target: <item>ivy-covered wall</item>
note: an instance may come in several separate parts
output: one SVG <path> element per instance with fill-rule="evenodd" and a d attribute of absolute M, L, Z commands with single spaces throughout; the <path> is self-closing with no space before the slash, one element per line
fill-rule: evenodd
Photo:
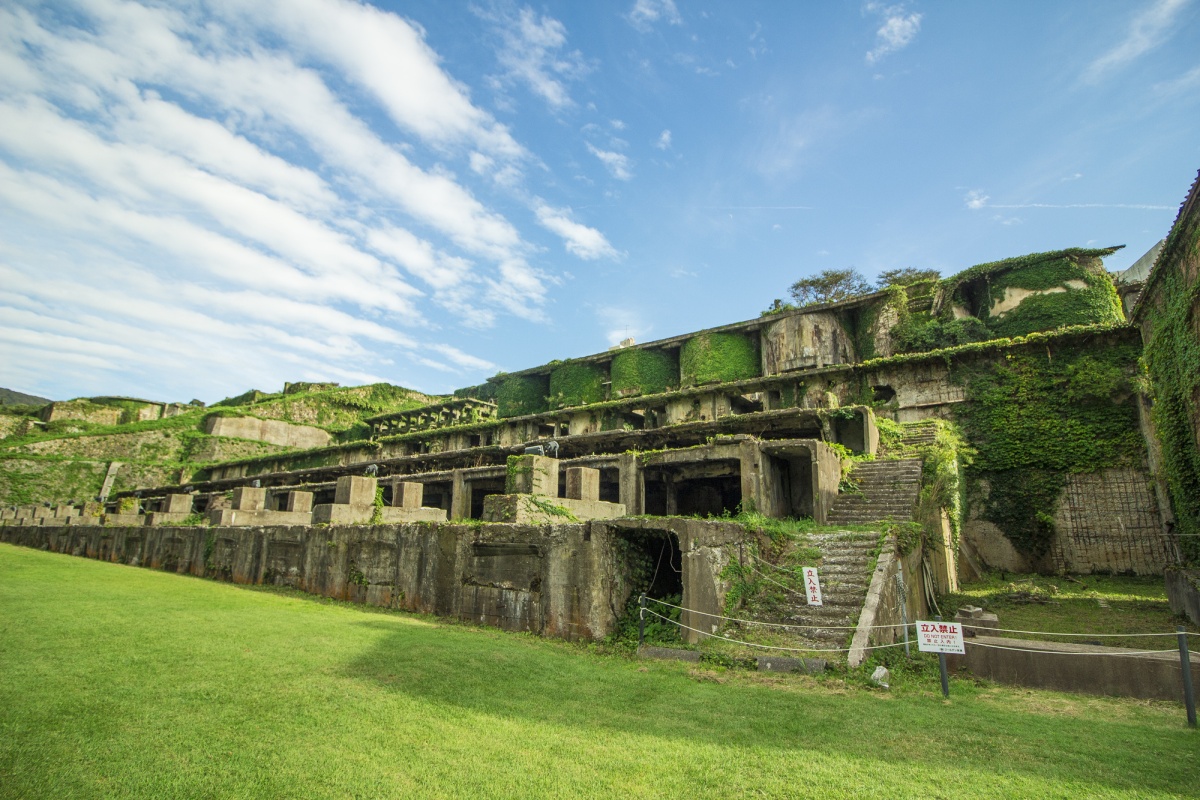
<path fill-rule="evenodd" d="M 604 385 L 608 378 L 604 367 L 598 364 L 566 362 L 555 368 L 551 373 L 549 379 L 549 403 L 552 408 L 560 408 L 578 406 L 606 400 Z"/>
<path fill-rule="evenodd" d="M 504 418 L 540 413 L 549 410 L 548 397 L 550 390 L 548 377 L 543 375 L 528 375 L 526 376 L 507 376 L 500 384 L 496 393 L 497 413 L 499 417 Z"/>
<path fill-rule="evenodd" d="M 1121 301 L 1101 259 L 1117 249 L 1075 249 L 1035 254 L 978 265 L 941 281 L 934 289 L 932 311 L 911 313 L 906 304 L 894 303 L 899 318 L 890 335 L 896 353 L 924 352 L 975 342 L 1014 337 L 1076 325 L 1119 324 L 1125 321 Z M 1016 307 L 993 313 L 1011 295 L 1011 300 L 1020 300 Z"/>
<path fill-rule="evenodd" d="M 1193 564 L 1200 564 L 1200 200 L 1197 196 L 1200 185 L 1199 177 L 1163 248 L 1134 314 L 1143 334 L 1145 350 L 1144 359 L 1152 404 L 1151 416 L 1162 451 L 1162 471 L 1167 484 L 1176 521 L 1175 532 L 1179 534 L 1179 546 L 1185 560 Z"/>
<path fill-rule="evenodd" d="M 971 446 L 978 452 L 967 474 L 973 514 L 997 525 L 1021 554 L 1036 560 L 1046 553 L 1055 534 L 1054 516 L 1069 473 L 1090 473 L 1113 467 L 1142 467 L 1146 454 L 1138 426 L 1136 399 L 1133 384 L 1141 348 L 1133 341 L 1096 348 L 1083 341 L 1014 348 L 1001 357 L 952 367 L 951 379 L 966 385 L 966 402 L 957 407 L 957 417 Z"/>
<path fill-rule="evenodd" d="M 684 388 L 711 383 L 734 381 L 756 377 L 762 374 L 758 335 L 727 332 L 702 332 L 686 341 L 680 350 L 680 372 L 681 384 Z"/>
<path fill-rule="evenodd" d="M 663 350 L 635 349 L 625 349 L 615 355 L 610 365 L 613 397 L 625 397 L 657 393 L 677 389 L 680 384 L 680 369 L 678 356 L 675 352 Z"/>

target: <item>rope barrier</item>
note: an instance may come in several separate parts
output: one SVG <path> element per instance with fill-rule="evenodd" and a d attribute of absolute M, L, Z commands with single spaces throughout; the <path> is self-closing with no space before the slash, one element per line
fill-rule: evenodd
<path fill-rule="evenodd" d="M 647 597 L 647 601 L 654 602 L 672 608 L 711 618 L 767 627 L 824 630 L 857 630 L 859 626 L 813 625 L 806 625 L 764 622 L 728 617 L 722 615 L 690 609 L 675 605 L 659 599 Z M 903 628 L 907 626 L 901 624 L 864 626 L 864 629 Z M 912 622 L 906 627 L 912 627 Z"/>
<path fill-rule="evenodd" d="M 1058 651 L 1024 648 L 1017 648 L 1005 646 L 988 644 L 972 641 L 972 645 L 983 648 L 1042 654 L 1082 656 L 1106 656 L 1127 657 L 1156 654 L 1173 654 L 1178 655 L 1179 651 L 1175 649 L 1120 652 L 1115 653 L 1110 651 L 1098 652 L 1062 652 Z"/>
<path fill-rule="evenodd" d="M 656 598 L 647 597 L 646 600 L 667 607 L 705 617 L 755 626 L 789 629 L 814 630 L 858 630 L 860 626 L 848 625 L 810 625 L 775 623 L 737 618 L 687 608 Z M 991 632 L 1015 633 L 1029 635 L 1104 638 L 1147 637 L 1177 637 L 1177 632 L 1163 633 L 1078 633 L 1035 631 L 972 626 L 969 622 L 959 622 L 964 627 L 973 628 L 977 634 L 986 635 Z M 916 628 L 916 621 L 906 624 L 901 623 L 884 625 L 861 626 L 866 630 Z M 1184 632 L 1188 636 L 1200 636 L 1200 632 Z"/>
<path fill-rule="evenodd" d="M 852 648 L 798 648 L 767 645 L 739 640 L 693 628 L 656 612 L 646 607 L 645 612 L 671 623 L 682 629 L 691 631 L 703 636 L 750 647 L 778 651 L 801 653 L 838 653 L 849 652 Z M 861 649 L 872 650 L 903 646 L 902 641 L 892 644 L 868 646 Z"/>

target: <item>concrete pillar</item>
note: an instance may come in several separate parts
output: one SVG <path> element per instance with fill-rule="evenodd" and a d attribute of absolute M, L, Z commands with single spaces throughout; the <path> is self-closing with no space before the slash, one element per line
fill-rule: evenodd
<path fill-rule="evenodd" d="M 452 470 L 451 503 L 449 517 L 451 521 L 470 518 L 471 502 L 471 491 L 469 483 L 465 481 L 462 470 Z"/>
<path fill-rule="evenodd" d="M 424 484 L 399 480 L 395 480 L 392 484 L 392 506 L 402 508 L 413 509 L 422 507 Z"/>
<path fill-rule="evenodd" d="M 377 479 L 373 477 L 344 476 L 337 479 L 334 504 L 342 505 L 367 506 L 374 504 L 377 487 Z"/>
<path fill-rule="evenodd" d="M 530 455 L 509 457 L 505 493 L 510 494 L 531 494 L 558 497 L 559 463 L 557 459 L 544 456 Z"/>
<path fill-rule="evenodd" d="M 161 510 L 168 513 L 177 513 L 190 514 L 192 511 L 192 503 L 193 497 L 189 494 L 171 494 L 166 497 Z"/>
<path fill-rule="evenodd" d="M 579 467 L 571 467 L 566 469 L 566 499 L 594 501 L 599 501 L 599 491 L 600 473 L 598 469 Z"/>
<path fill-rule="evenodd" d="M 618 501 L 625 506 L 628 514 L 633 515 L 644 515 L 642 471 L 637 453 L 623 453 L 618 457 L 619 485 L 619 496 Z"/>
<path fill-rule="evenodd" d="M 232 506 L 235 510 L 254 511 L 261 511 L 265 509 L 266 495 L 266 488 L 238 487 L 233 490 Z"/>
<path fill-rule="evenodd" d="M 675 474 L 667 473 L 663 478 L 665 501 L 665 505 L 664 512 L 666 516 L 672 516 L 677 515 L 679 510 L 678 503 L 678 486 Z"/>
<path fill-rule="evenodd" d="M 740 482 L 743 509 L 757 511 L 768 516 L 780 516 L 767 488 L 768 478 L 763 454 L 757 442 L 748 441 L 740 443 L 739 450 Z"/>
<path fill-rule="evenodd" d="M 291 491 L 287 493 L 286 507 L 286 511 L 291 512 L 311 512 L 313 504 L 313 493 L 305 491 Z"/>

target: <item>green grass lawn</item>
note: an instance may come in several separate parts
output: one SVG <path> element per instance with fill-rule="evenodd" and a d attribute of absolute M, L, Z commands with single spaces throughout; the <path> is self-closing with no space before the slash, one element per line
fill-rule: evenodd
<path fill-rule="evenodd" d="M 591 648 L 334 603 L 0 545 L 0 797 L 295 797 L 833 797 L 1171 797 L 1200 795 L 1200 735 L 1186 728 L 1181 705 L 1093 698 L 1002 688 L 955 679 L 950 702 L 943 701 L 927 670 L 900 673 L 891 691 L 861 689 L 857 681 L 703 669 L 674 662 L 639 662 Z"/>
<path fill-rule="evenodd" d="M 979 580 L 963 586 L 959 592 L 940 601 L 947 616 L 952 617 L 961 605 L 975 605 L 997 614 L 1000 628 L 1018 630 L 1102 634 L 1173 632 L 1181 625 L 1191 632 L 1200 632 L 1200 628 L 1183 617 L 1172 614 L 1166 596 L 1165 585 L 1161 577 L 1134 577 L 1093 575 L 1073 577 L 990 573 Z M 1038 636 L 1019 634 L 1000 634 L 1020 638 L 1089 643 L 1148 650 L 1176 648 L 1175 637 L 1120 637 Z M 1190 647 L 1200 649 L 1200 638 L 1190 637 Z"/>

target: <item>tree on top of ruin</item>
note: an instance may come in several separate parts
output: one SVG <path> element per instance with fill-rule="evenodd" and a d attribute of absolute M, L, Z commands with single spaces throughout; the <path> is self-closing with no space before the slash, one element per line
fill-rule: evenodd
<path fill-rule="evenodd" d="M 872 292 L 872 285 L 854 268 L 846 269 L 827 269 L 817 275 L 801 279 L 790 286 L 789 291 L 797 306 L 802 307 L 810 305 L 836 302 Z"/>
<path fill-rule="evenodd" d="M 914 283 L 939 280 L 940 276 L 939 271 L 931 269 L 919 269 L 910 267 L 882 271 L 879 275 L 876 284 L 879 289 L 884 289 L 894 285 L 901 286 L 906 286 Z"/>

